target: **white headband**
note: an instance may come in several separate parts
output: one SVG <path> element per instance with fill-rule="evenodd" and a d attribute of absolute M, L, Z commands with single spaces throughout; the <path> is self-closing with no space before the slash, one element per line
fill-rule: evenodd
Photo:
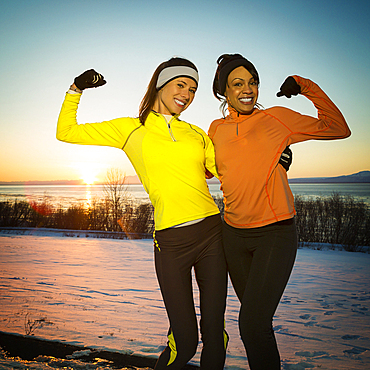
<path fill-rule="evenodd" d="M 187 77 L 191 78 L 197 82 L 198 83 L 199 78 L 198 73 L 196 70 L 190 67 L 184 66 L 172 66 L 166 68 L 161 71 L 159 75 L 157 80 L 156 89 L 158 90 L 163 87 L 166 83 L 175 78 L 180 77 Z"/>

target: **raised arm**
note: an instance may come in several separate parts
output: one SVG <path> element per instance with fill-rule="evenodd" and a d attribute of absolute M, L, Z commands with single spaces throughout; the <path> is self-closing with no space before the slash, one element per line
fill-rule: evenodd
<path fill-rule="evenodd" d="M 283 121 L 292 131 L 298 135 L 306 134 L 312 139 L 337 139 L 349 137 L 351 133 L 349 128 L 342 114 L 335 104 L 331 100 L 319 86 L 312 81 L 298 76 L 289 76 L 281 86 L 280 90 L 277 94 L 278 97 L 285 96 L 290 99 L 292 95 L 301 94 L 308 98 L 314 105 L 319 113 L 317 118 L 300 115 L 290 114 L 286 111 L 282 113 L 287 116 Z"/>
<path fill-rule="evenodd" d="M 81 98 L 82 91 L 89 88 L 102 86 L 107 83 L 102 75 L 91 69 L 76 77 L 65 97 L 58 119 L 56 137 L 58 140 L 70 143 L 86 145 L 96 145 L 109 146 L 121 148 L 127 137 L 131 126 L 127 121 L 134 121 L 130 118 L 121 118 L 104 122 L 80 124 L 77 123 L 77 111 L 79 102 Z"/>

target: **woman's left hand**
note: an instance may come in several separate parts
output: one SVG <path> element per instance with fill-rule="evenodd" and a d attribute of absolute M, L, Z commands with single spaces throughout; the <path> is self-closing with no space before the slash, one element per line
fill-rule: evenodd
<path fill-rule="evenodd" d="M 292 76 L 288 76 L 290 77 L 287 77 L 283 84 L 281 85 L 280 90 L 276 95 L 278 97 L 285 96 L 290 99 L 292 95 L 297 95 L 301 92 L 301 88 L 296 81 Z"/>

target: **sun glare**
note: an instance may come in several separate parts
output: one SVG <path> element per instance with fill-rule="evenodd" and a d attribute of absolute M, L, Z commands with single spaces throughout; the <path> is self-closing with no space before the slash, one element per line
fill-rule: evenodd
<path fill-rule="evenodd" d="M 85 173 L 87 174 L 83 174 L 82 178 L 83 182 L 87 185 L 93 185 L 96 180 L 97 180 L 94 174 L 90 173 Z"/>
<path fill-rule="evenodd" d="M 82 168 L 80 169 L 81 173 L 81 178 L 86 185 L 93 185 L 95 181 L 97 181 L 98 180 L 96 176 L 97 176 L 98 170 L 94 169 L 89 166 L 86 166 L 86 167 L 82 169 Z"/>
<path fill-rule="evenodd" d="M 83 162 L 77 162 L 72 164 L 72 166 L 83 182 L 84 184 L 88 185 L 92 185 L 96 182 L 99 181 L 99 174 L 104 168 L 100 165 L 95 163 Z"/>

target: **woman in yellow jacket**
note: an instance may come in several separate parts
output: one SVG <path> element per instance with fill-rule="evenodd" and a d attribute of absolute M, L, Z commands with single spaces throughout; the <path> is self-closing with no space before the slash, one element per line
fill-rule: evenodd
<path fill-rule="evenodd" d="M 274 107 L 267 109 L 260 109 L 258 102 L 259 75 L 253 64 L 239 54 L 224 54 L 218 60 L 218 67 L 214 78 L 213 91 L 216 98 L 222 101 L 229 113 L 226 117 L 214 121 L 209 128 L 209 135 L 215 146 L 217 168 L 224 196 L 225 208 L 223 230 L 224 246 L 229 272 L 234 288 L 241 303 L 239 319 L 239 327 L 251 370 L 280 370 L 280 358 L 272 326 L 272 319 L 289 278 L 295 259 L 297 247 L 297 238 L 294 220 L 294 199 L 288 183 L 286 172 L 278 162 L 284 148 L 291 144 L 308 140 L 329 140 L 345 138 L 350 135 L 350 131 L 340 111 L 315 82 L 298 76 L 291 76 L 287 78 L 277 96 L 285 96 L 289 98 L 293 95 L 301 94 L 311 100 L 318 111 L 318 118 L 307 116 L 283 107 Z"/>
<path fill-rule="evenodd" d="M 92 69 L 77 77 L 66 95 L 59 117 L 57 129 L 57 138 L 62 141 L 78 144 L 111 146 L 123 150 L 131 161 L 154 207 L 155 231 L 154 246 L 156 272 L 169 320 L 168 345 L 159 357 L 155 369 L 181 369 L 195 354 L 198 344 L 198 330 L 193 298 L 191 270 L 194 269 L 200 292 L 200 306 L 201 316 L 200 327 L 203 345 L 200 368 L 210 370 L 223 369 L 228 338 L 224 328 L 224 316 L 227 286 L 227 271 L 222 244 L 221 221 L 218 208 L 209 192 L 205 177 L 206 170 L 216 175 L 213 144 L 205 132 L 198 127 L 180 120 L 179 115 L 192 103 L 198 84 L 198 73 L 194 64 L 183 58 L 173 58 L 157 66 L 140 107 L 138 118 L 120 118 L 98 123 L 78 124 L 76 120 L 77 109 L 83 89 L 105 85 L 104 78 Z"/>

